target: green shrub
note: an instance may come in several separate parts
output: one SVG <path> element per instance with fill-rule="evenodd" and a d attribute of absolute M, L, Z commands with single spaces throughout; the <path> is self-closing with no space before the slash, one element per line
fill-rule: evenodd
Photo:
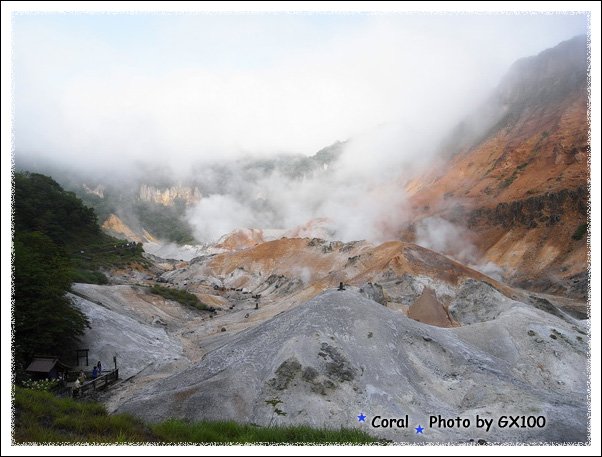
<path fill-rule="evenodd" d="M 73 282 L 80 283 L 94 284 L 103 285 L 108 283 L 108 279 L 102 272 L 98 271 L 93 271 L 81 269 L 74 269 L 72 274 Z"/>
<path fill-rule="evenodd" d="M 43 379 L 41 380 L 27 380 L 23 382 L 23 387 L 34 390 L 45 391 L 49 392 L 55 389 L 58 385 L 59 381 L 54 379 Z"/>
<path fill-rule="evenodd" d="M 176 301 L 184 305 L 190 306 L 200 310 L 212 310 L 213 308 L 209 307 L 205 304 L 200 301 L 196 295 L 180 289 L 170 288 L 165 287 L 157 285 L 153 285 L 150 290 L 154 294 L 159 295 L 167 299 Z"/>

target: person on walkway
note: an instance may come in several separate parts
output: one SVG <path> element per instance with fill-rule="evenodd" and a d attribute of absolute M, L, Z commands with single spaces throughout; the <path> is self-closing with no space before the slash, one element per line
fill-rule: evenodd
<path fill-rule="evenodd" d="M 73 397 L 75 397 L 79 396 L 81 384 L 79 378 L 77 378 L 74 385 L 73 390 Z"/>

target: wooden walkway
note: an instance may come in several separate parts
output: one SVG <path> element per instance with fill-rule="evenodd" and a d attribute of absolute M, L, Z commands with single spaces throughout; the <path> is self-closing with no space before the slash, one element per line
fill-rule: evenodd
<path fill-rule="evenodd" d="M 77 389 L 73 388 L 73 397 L 82 397 L 87 395 L 98 390 L 105 389 L 108 385 L 117 381 L 119 373 L 117 368 L 101 375 L 94 379 L 85 382 Z"/>

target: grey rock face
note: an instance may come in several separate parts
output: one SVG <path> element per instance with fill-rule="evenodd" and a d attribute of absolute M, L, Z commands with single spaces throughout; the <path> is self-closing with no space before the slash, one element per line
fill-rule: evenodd
<path fill-rule="evenodd" d="M 541 310 L 507 303 L 495 312 L 496 320 L 473 319 L 473 325 L 456 328 L 438 328 L 414 321 L 350 290 L 342 291 L 330 290 L 310 301 L 236 335 L 225 344 L 207 354 L 200 362 L 177 374 L 147 385 L 119 408 L 117 412 L 130 412 L 148 421 L 158 421 L 172 417 L 190 420 L 229 419 L 266 426 L 270 424 L 307 424 L 319 427 L 360 427 L 370 433 L 400 442 L 466 442 L 470 439 L 492 442 L 570 442 L 587 440 L 587 345 L 581 337 L 583 330 Z M 503 415 L 546 416 L 545 428 L 500 428 L 496 422 Z M 430 414 L 452 419 L 458 416 L 469 418 L 473 424 L 469 429 L 428 427 Z M 370 421 L 376 416 L 401 418 L 408 414 L 410 427 L 387 429 L 371 427 Z M 489 432 L 475 427 L 476 414 L 495 419 Z M 356 420 L 361 411 L 368 417 L 365 423 Z M 417 435 L 414 428 L 420 425 L 425 428 L 424 434 Z"/>
<path fill-rule="evenodd" d="M 167 367 L 183 357 L 181 344 L 174 338 L 166 334 L 165 323 L 159 323 L 160 319 L 155 317 L 154 321 L 145 323 L 131 317 L 77 296 L 69 294 L 70 298 L 79 309 L 86 314 L 92 324 L 80 341 L 81 347 L 89 348 L 90 364 L 95 364 L 98 359 L 102 361 L 104 369 L 113 369 L 113 356 L 117 356 L 117 362 L 121 379 L 126 379 L 148 368 L 156 371 Z"/>
<path fill-rule="evenodd" d="M 512 300 L 504 296 L 487 283 L 470 279 L 465 282 L 458 291 L 454 299 L 449 307 L 449 313 L 454 319 L 464 325 L 493 320 L 498 317 L 501 313 L 510 309 L 519 303 Z"/>
<path fill-rule="evenodd" d="M 379 303 L 386 306 L 387 302 L 386 298 L 384 294 L 383 288 L 380 284 L 376 283 L 369 282 L 363 285 L 362 285 L 360 289 L 363 296 Z"/>

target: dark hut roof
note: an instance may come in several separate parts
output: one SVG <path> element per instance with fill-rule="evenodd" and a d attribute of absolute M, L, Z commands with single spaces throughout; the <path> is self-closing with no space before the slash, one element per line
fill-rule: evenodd
<path fill-rule="evenodd" d="M 70 368 L 68 366 L 59 361 L 59 359 L 55 357 L 35 357 L 26 370 L 28 372 L 49 373 L 57 364 L 59 368 L 66 369 Z"/>

